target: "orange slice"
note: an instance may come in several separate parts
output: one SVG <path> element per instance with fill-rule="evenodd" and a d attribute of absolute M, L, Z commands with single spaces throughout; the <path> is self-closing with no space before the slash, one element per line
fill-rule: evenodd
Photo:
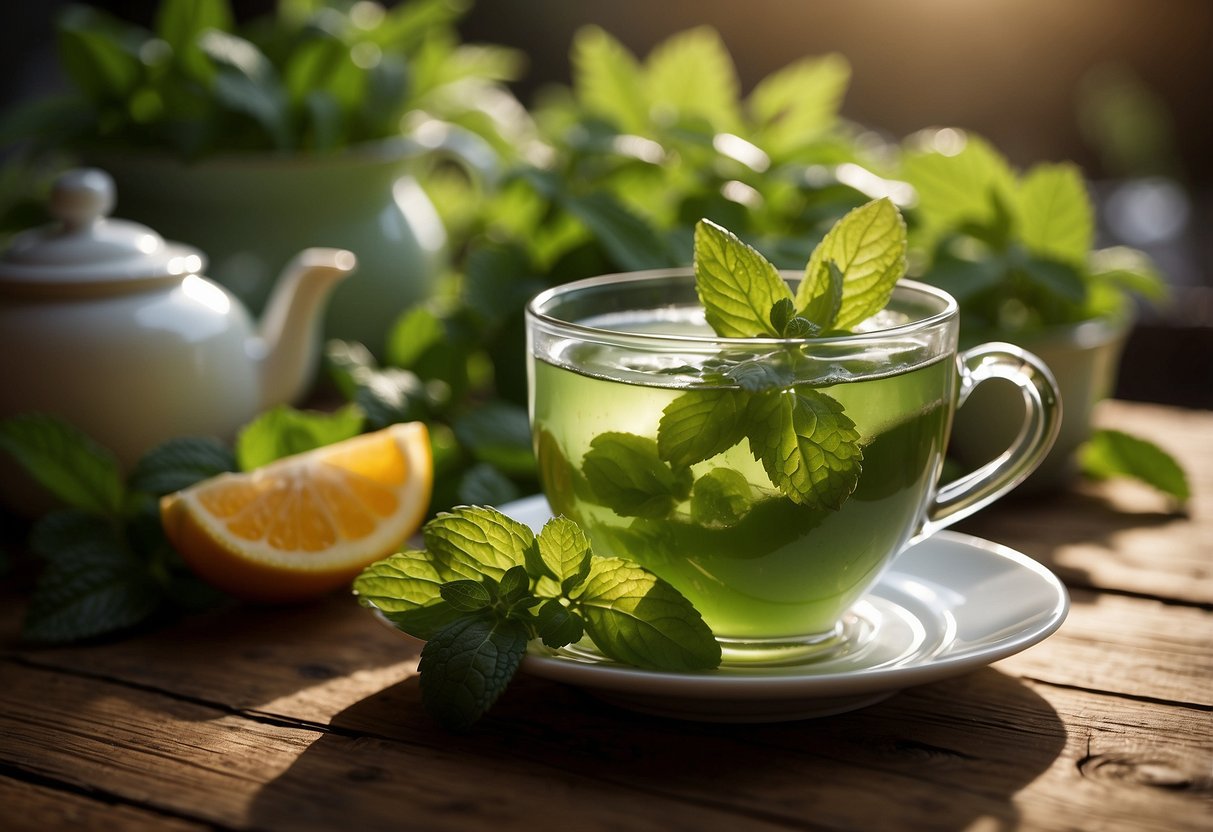
<path fill-rule="evenodd" d="M 250 472 L 221 474 L 161 499 L 161 520 L 169 540 L 192 570 L 209 583 L 241 599 L 271 603 L 310 599 L 348 584 L 366 566 L 394 552 L 420 527 L 430 503 L 433 470 L 427 428 L 422 422 L 395 425 L 280 460 Z"/>

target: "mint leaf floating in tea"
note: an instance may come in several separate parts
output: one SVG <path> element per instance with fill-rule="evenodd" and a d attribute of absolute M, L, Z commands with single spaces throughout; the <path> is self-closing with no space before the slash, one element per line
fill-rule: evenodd
<path fill-rule="evenodd" d="M 583 458 L 582 471 L 598 503 L 609 508 L 620 516 L 657 518 L 667 516 L 677 504 L 689 496 L 692 484 L 690 473 L 687 469 L 667 464 L 660 455 L 659 443 L 649 438 L 621 432 L 607 432 L 593 438 L 590 449 Z"/>
<path fill-rule="evenodd" d="M 395 626 L 410 635 L 427 640 L 419 665 L 422 701 L 428 712 L 451 730 L 466 730 L 494 704 L 521 663 L 529 640 L 540 638 L 547 647 L 560 648 L 587 636 L 606 657 L 642 667 L 675 671 L 706 670 L 719 665 L 721 649 L 696 609 L 671 585 L 629 560 L 596 558 L 580 528 L 568 518 L 555 517 L 536 537 L 528 527 L 489 507 L 459 507 L 428 522 L 423 532 L 428 551 L 403 551 L 370 566 L 355 580 L 354 591 L 363 605 L 376 609 Z"/>
<path fill-rule="evenodd" d="M 799 382 L 797 368 L 807 342 L 817 337 L 844 334 L 884 308 L 906 267 L 906 227 L 896 207 L 887 199 L 877 199 L 851 211 L 831 228 L 810 258 L 795 296 L 771 263 L 730 232 L 704 219 L 696 225 L 694 266 L 697 291 L 708 323 L 721 338 L 775 337 L 791 340 L 765 354 L 725 350 L 696 371 L 703 384 L 719 388 L 689 390 L 667 405 L 660 420 L 657 443 L 661 458 L 676 468 L 709 460 L 747 438 L 753 457 L 761 462 L 772 484 L 795 503 L 837 510 L 855 489 L 862 470 L 863 453 L 855 426 L 838 402 L 808 382 Z"/>

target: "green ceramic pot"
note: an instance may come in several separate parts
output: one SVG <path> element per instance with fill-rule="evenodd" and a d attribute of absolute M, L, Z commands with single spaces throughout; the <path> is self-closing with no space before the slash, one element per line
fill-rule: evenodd
<path fill-rule="evenodd" d="M 446 234 L 438 214 L 412 172 L 423 149 L 405 139 L 368 144 L 330 155 L 253 153 L 223 155 L 191 163 L 152 153 L 88 153 L 89 163 L 111 172 L 120 198 L 114 215 L 153 226 L 169 239 L 190 241 L 209 257 L 208 275 L 231 291 L 255 313 L 260 312 L 283 265 L 304 247 L 323 246 L 353 250 L 360 264 L 356 273 L 333 293 L 325 322 L 325 336 L 358 340 L 380 353 L 391 325 L 405 308 L 429 297 L 446 262 Z"/>

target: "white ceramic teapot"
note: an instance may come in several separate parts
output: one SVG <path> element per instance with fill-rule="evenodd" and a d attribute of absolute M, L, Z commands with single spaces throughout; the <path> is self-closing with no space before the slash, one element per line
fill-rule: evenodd
<path fill-rule="evenodd" d="M 355 255 L 342 249 L 306 249 L 284 272 L 257 328 L 244 308 L 226 290 L 200 275 L 205 259 L 197 249 L 164 240 L 147 227 L 107 216 L 115 203 L 113 180 L 100 169 L 75 169 L 62 174 L 54 186 L 49 207 L 57 223 L 18 235 L 0 259 L 0 418 L 23 412 L 44 412 L 63 417 L 115 453 L 127 468 L 145 451 L 172 436 L 209 435 L 227 439 L 265 408 L 292 400 L 306 392 L 317 362 L 320 314 L 333 285 L 355 269 Z M 288 222 L 289 218 L 269 217 L 266 222 Z"/>

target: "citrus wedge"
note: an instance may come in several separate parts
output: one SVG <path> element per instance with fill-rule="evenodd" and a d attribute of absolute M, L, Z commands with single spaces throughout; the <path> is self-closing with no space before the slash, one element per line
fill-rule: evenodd
<path fill-rule="evenodd" d="M 205 581 L 241 599 L 272 603 L 305 600 L 347 585 L 365 566 L 394 552 L 420 527 L 428 508 L 432 487 L 432 464 L 427 428 L 422 422 L 396 425 L 276 461 L 250 472 L 221 474 L 161 499 L 160 514 L 167 537 L 191 569 Z"/>

